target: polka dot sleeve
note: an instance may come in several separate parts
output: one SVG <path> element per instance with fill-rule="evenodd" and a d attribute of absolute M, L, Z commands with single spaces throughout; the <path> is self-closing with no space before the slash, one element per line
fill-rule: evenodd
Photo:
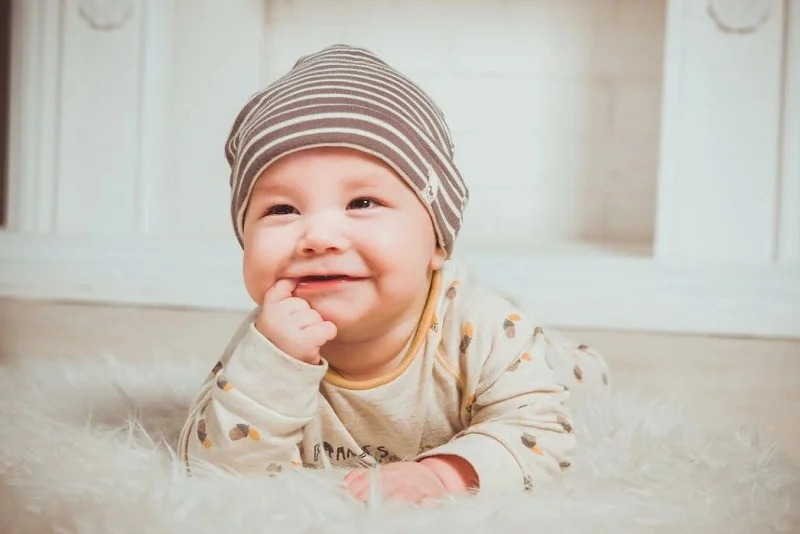
<path fill-rule="evenodd" d="M 214 366 L 183 427 L 179 448 L 187 467 L 202 465 L 227 468 L 241 475 L 252 476 L 266 475 L 284 465 L 301 465 L 301 456 L 297 444 L 302 440 L 304 428 L 317 413 L 319 384 L 327 369 L 327 364 L 312 366 L 299 361 L 282 352 L 250 325 L 233 346 L 231 355 Z"/>
<path fill-rule="evenodd" d="M 477 473 L 481 491 L 492 492 L 513 489 L 534 489 L 538 483 L 552 478 L 571 466 L 571 456 L 575 446 L 575 439 L 568 402 L 570 389 L 562 382 L 548 359 L 548 340 L 542 328 L 515 311 L 504 310 L 493 318 L 482 312 L 475 321 L 464 321 L 457 349 L 459 361 L 473 367 L 467 372 L 480 377 L 472 390 L 466 393 L 471 397 L 466 406 L 470 424 L 446 444 L 424 453 L 420 458 L 439 455 L 456 455 L 468 461 Z"/>

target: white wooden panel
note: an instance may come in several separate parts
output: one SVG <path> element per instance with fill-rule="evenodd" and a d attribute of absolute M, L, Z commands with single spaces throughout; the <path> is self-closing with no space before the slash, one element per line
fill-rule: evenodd
<path fill-rule="evenodd" d="M 172 71 L 172 38 L 175 21 L 173 0 L 149 0 L 142 3 L 142 67 L 140 85 L 140 142 L 139 162 L 137 178 L 137 203 L 136 222 L 139 233 L 148 234 L 157 229 L 159 224 L 158 218 L 162 212 L 162 198 L 159 194 L 161 185 L 170 180 L 167 166 L 170 143 L 168 136 L 170 84 L 174 82 Z"/>
<path fill-rule="evenodd" d="M 62 4 L 57 0 L 14 0 L 12 7 L 12 40 L 9 142 L 9 228 L 38 233 L 49 233 L 53 228 L 54 205 L 56 200 L 56 154 L 59 122 L 58 107 L 59 73 L 61 65 L 59 51 L 63 39 Z"/>
<path fill-rule="evenodd" d="M 782 263 L 800 264 L 800 2 L 787 2 L 788 15 L 785 65 L 786 71 L 785 79 L 783 121 L 784 121 L 782 150 L 783 154 L 780 195 L 780 211 L 777 260 Z"/>
<path fill-rule="evenodd" d="M 466 248 L 503 247 L 510 250 L 526 250 L 534 254 L 540 243 L 577 242 L 588 240 L 601 241 L 603 228 L 595 222 L 601 219 L 604 206 L 602 195 L 588 193 L 578 190 L 567 196 L 561 191 L 554 192 L 535 187 L 513 187 L 500 184 L 494 187 L 472 186 L 469 209 L 456 246 L 460 249 Z"/>
<path fill-rule="evenodd" d="M 265 1 L 253 0 L 194 0 L 175 2 L 173 15 L 170 76 L 167 178 L 158 184 L 158 213 L 153 221 L 153 231 L 163 235 L 223 237 L 234 239 L 229 214 L 229 171 L 224 154 L 224 145 L 235 115 L 250 95 L 262 86 L 261 58 L 264 53 Z"/>
<path fill-rule="evenodd" d="M 61 52 L 62 57 L 60 95 L 58 106 L 60 117 L 58 163 L 57 169 L 58 191 L 56 211 L 56 231 L 65 234 L 122 234 L 134 231 L 137 214 L 137 178 L 139 158 L 140 76 L 142 16 L 139 1 L 135 2 L 129 19 L 113 29 L 97 29 L 81 14 L 79 0 L 64 0 L 64 31 Z"/>
<path fill-rule="evenodd" d="M 692 0 L 669 0 L 663 117 L 656 253 L 659 258 L 673 260 L 768 263 L 773 261 L 775 233 L 780 128 L 784 16 L 783 1 L 769 0 L 769 17 L 752 32 L 725 32 L 709 16 L 707 2 Z M 748 5 L 733 1 L 734 7 Z"/>

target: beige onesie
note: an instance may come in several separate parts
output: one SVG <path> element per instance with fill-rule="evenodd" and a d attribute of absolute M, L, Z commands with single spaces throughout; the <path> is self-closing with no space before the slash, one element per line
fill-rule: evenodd
<path fill-rule="evenodd" d="M 497 293 L 471 279 L 464 268 L 450 261 L 434 275 L 429 296 L 417 330 L 405 348 L 401 365 L 389 374 L 366 382 L 352 382 L 341 377 L 323 360 L 322 365 L 309 365 L 286 355 L 253 327 L 258 308 L 244 322 L 195 398 L 181 435 L 179 450 L 189 469 L 194 462 L 210 463 L 245 476 L 257 476 L 290 465 L 318 468 L 374 466 L 384 462 L 420 459 L 430 455 L 451 454 L 465 458 L 477 471 L 482 492 L 529 489 L 569 467 L 575 442 L 568 400 L 571 388 L 579 384 L 608 384 L 608 370 L 601 356 L 587 347 L 559 339 Z"/>

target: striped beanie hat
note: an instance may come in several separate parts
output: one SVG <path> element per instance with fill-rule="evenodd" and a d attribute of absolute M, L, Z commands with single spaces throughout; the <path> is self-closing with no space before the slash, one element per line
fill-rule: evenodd
<path fill-rule="evenodd" d="M 238 242 L 243 246 L 243 223 L 252 188 L 258 178 L 268 166 L 282 156 L 307 148 L 325 146 L 350 147 L 378 157 L 391 167 L 417 194 L 430 214 L 439 244 L 449 257 L 462 223 L 462 216 L 468 200 L 468 190 L 453 160 L 454 146 L 443 113 L 424 91 L 373 53 L 365 49 L 341 45 L 334 45 L 300 58 L 289 72 L 250 98 L 236 117 L 226 144 L 226 157 L 231 169 L 230 185 L 232 190 L 231 213 Z"/>

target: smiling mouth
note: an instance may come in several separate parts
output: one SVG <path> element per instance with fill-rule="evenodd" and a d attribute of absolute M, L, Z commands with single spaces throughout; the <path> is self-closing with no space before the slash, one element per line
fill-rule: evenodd
<path fill-rule="evenodd" d="M 355 282 L 362 279 L 354 276 L 348 276 L 344 274 L 328 274 L 324 275 L 302 276 L 296 280 L 299 287 L 329 283 L 328 284 L 340 282 Z"/>
<path fill-rule="evenodd" d="M 340 281 L 344 281 L 357 280 L 358 278 L 351 277 L 346 275 L 314 275 L 312 276 L 307 276 L 301 277 L 297 280 L 300 284 L 304 284 L 317 282 Z"/>

